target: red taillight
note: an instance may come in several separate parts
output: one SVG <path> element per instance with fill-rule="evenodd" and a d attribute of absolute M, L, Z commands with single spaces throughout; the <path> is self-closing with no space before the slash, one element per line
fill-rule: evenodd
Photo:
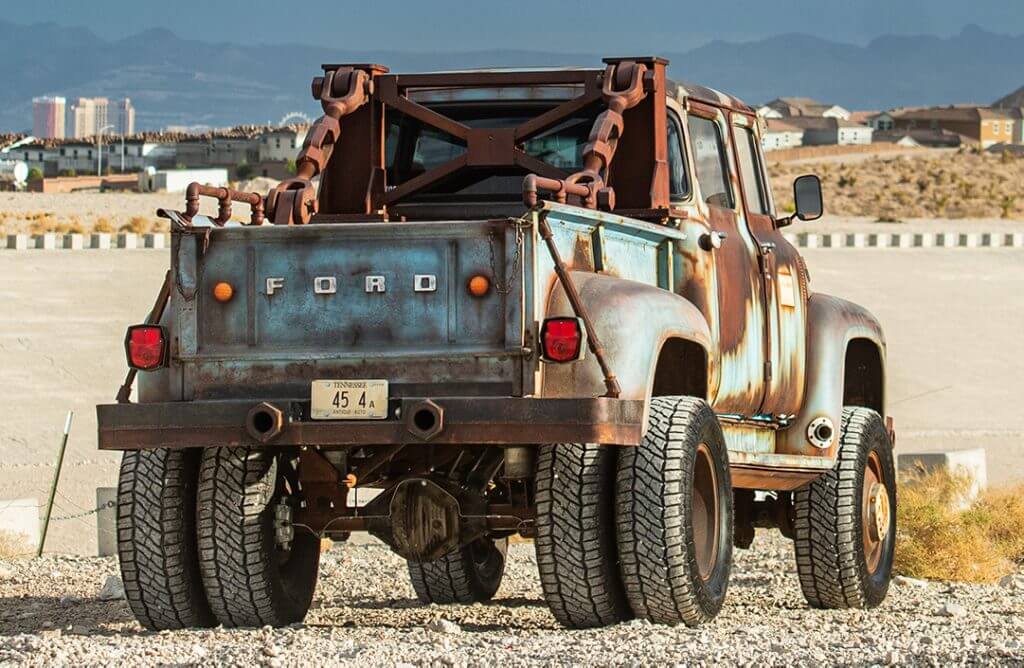
<path fill-rule="evenodd" d="M 153 369 L 164 365 L 166 350 L 166 341 L 162 327 L 154 325 L 136 325 L 129 327 L 126 338 L 126 348 L 129 366 L 142 370 Z"/>
<path fill-rule="evenodd" d="M 552 318 L 544 321 L 541 328 L 542 356 L 545 361 L 558 362 L 568 362 L 580 359 L 583 353 L 583 330 L 578 318 Z"/>

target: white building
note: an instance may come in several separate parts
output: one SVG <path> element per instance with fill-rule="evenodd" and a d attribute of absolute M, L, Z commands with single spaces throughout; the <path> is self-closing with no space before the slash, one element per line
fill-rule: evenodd
<path fill-rule="evenodd" d="M 873 127 L 834 117 L 790 117 L 784 121 L 803 130 L 803 145 L 841 145 L 870 144 L 872 141 Z"/>
<path fill-rule="evenodd" d="M 140 174 L 140 190 L 152 192 L 162 191 L 171 192 L 184 192 L 188 185 L 193 182 L 197 182 L 218 187 L 228 186 L 228 174 L 227 169 L 221 168 L 206 169 L 155 170 Z"/>
<path fill-rule="evenodd" d="M 259 158 L 260 162 L 271 161 L 285 161 L 295 159 L 305 139 L 308 129 L 304 126 L 288 126 L 269 131 L 261 135 L 259 139 Z"/>
<path fill-rule="evenodd" d="M 766 122 L 766 129 L 762 134 L 762 146 L 764 151 L 780 150 L 797 147 L 803 145 L 804 133 L 803 129 L 789 123 L 785 120 L 769 117 Z"/>

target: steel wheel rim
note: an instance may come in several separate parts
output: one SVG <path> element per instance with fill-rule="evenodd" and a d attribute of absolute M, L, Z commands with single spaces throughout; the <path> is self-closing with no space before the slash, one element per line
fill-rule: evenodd
<path fill-rule="evenodd" d="M 697 446 L 694 464 L 691 506 L 693 530 L 693 539 L 698 571 L 703 580 L 708 580 L 713 574 L 719 547 L 719 504 L 717 478 L 710 449 L 706 444 L 702 443 Z"/>
<path fill-rule="evenodd" d="M 863 480 L 861 514 L 863 547 L 868 572 L 872 574 L 876 573 L 880 564 L 884 545 L 891 528 L 891 508 L 889 503 L 888 492 L 882 471 L 881 461 L 877 453 L 871 452 L 866 463 Z"/>

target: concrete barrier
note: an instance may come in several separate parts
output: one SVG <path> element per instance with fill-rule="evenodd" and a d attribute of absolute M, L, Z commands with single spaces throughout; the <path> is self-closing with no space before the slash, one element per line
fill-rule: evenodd
<path fill-rule="evenodd" d="M 898 470 L 900 477 L 905 479 L 917 475 L 943 471 L 955 476 L 967 476 L 970 481 L 970 486 L 962 500 L 965 505 L 976 498 L 987 486 L 986 452 L 983 448 L 966 450 L 943 452 L 902 453 L 898 455 Z"/>
<path fill-rule="evenodd" d="M 111 247 L 111 235 L 108 233 L 94 233 L 90 235 L 90 240 L 89 249 L 109 250 Z"/>
<path fill-rule="evenodd" d="M 100 487 L 96 489 L 97 524 L 97 536 L 98 556 L 113 556 L 117 554 L 117 510 L 116 506 L 117 498 L 117 487 Z"/>
<path fill-rule="evenodd" d="M 66 250 L 82 250 L 85 246 L 85 238 L 83 234 L 75 233 L 71 233 L 63 235 L 61 247 Z"/>
<path fill-rule="evenodd" d="M 161 249 L 166 247 L 166 235 L 163 233 L 151 233 L 149 234 L 145 234 L 143 238 L 144 247 L 151 249 Z"/>
<path fill-rule="evenodd" d="M 138 247 L 138 234 L 134 233 L 121 233 L 117 235 L 117 248 L 122 249 L 134 249 Z"/>
<path fill-rule="evenodd" d="M 0 500 L 0 532 L 11 534 L 16 539 L 24 540 L 26 553 L 34 554 L 39 542 L 40 534 L 39 501 L 34 498 L 21 498 L 10 500 Z"/>
<path fill-rule="evenodd" d="M 25 234 L 9 234 L 7 237 L 7 249 L 12 250 L 27 250 L 29 246 L 29 236 Z"/>
<path fill-rule="evenodd" d="M 54 233 L 45 233 L 32 236 L 34 248 L 42 250 L 57 250 L 57 235 Z"/>

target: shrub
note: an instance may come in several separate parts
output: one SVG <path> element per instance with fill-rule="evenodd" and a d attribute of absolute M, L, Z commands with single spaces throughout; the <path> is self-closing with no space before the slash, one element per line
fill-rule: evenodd
<path fill-rule="evenodd" d="M 23 557 L 31 554 L 32 550 L 26 538 L 23 534 L 6 531 L 0 531 L 0 560 L 9 561 L 19 557 Z"/>
<path fill-rule="evenodd" d="M 148 233 L 152 228 L 152 222 L 148 219 L 141 216 L 134 216 L 126 223 L 120 226 L 119 231 L 140 234 Z"/>
<path fill-rule="evenodd" d="M 93 232 L 98 233 L 112 233 L 114 229 L 108 218 L 100 217 L 93 223 Z"/>
<path fill-rule="evenodd" d="M 1015 564 L 1024 562 L 1024 484 L 1013 488 L 991 489 L 965 508 L 959 504 L 970 484 L 968 479 L 943 472 L 937 472 L 909 479 L 900 486 L 897 524 L 896 571 L 907 576 L 930 579 L 977 582 L 991 582 L 1014 571 Z"/>

